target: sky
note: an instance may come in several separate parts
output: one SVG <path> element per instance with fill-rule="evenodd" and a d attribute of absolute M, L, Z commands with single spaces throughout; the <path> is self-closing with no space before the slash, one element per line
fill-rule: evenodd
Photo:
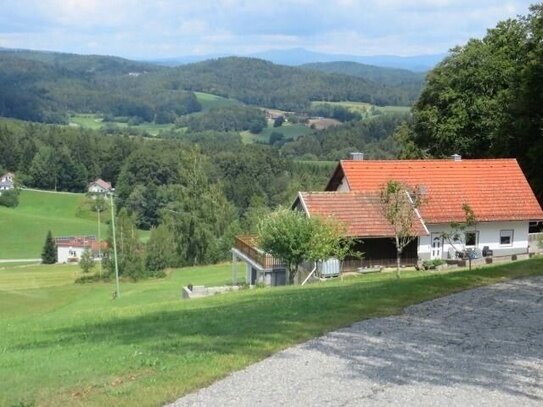
<path fill-rule="evenodd" d="M 497 0 L 259 0 L 4 0 L 0 0 L 0 47 L 59 51 L 86 54 L 104 54 L 136 59 L 165 58 L 192 55 L 246 55 L 273 49 L 304 48 L 316 52 L 356 55 L 397 55 L 406 56 L 443 53 L 452 47 L 463 44 L 470 38 L 484 36 L 487 29 L 495 26 L 498 21 L 527 14 L 529 5 L 536 1 Z"/>

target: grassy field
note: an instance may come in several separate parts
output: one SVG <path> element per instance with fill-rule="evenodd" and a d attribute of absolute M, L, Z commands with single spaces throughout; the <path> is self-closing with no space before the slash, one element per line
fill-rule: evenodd
<path fill-rule="evenodd" d="M 207 93 L 199 92 L 194 92 L 198 101 L 202 107 L 202 111 L 205 112 L 211 109 L 221 107 L 236 105 L 241 104 L 237 100 L 223 97 Z"/>
<path fill-rule="evenodd" d="M 53 236 L 70 235 L 97 235 L 97 221 L 96 214 L 90 211 L 88 207 L 84 204 L 87 200 L 84 194 L 66 193 L 58 193 L 47 191 L 23 190 L 19 197 L 19 205 L 15 208 L 8 208 L 0 206 L 0 253 L 0 259 L 32 259 L 40 257 L 47 231 L 51 229 Z M 149 231 L 141 231 L 140 236 L 143 242 L 149 237 Z M 110 212 L 102 215 L 102 223 L 109 221 Z M 108 226 L 104 224 L 101 229 L 102 237 L 106 235 Z M 4 267 L 4 263 L 0 263 L 0 267 Z"/>
<path fill-rule="evenodd" d="M 86 198 L 83 194 L 60 193 L 23 190 L 19 196 L 19 207 L 13 208 L 0 207 L 0 258 L 14 259 L 21 258 L 39 258 L 47 231 L 51 230 L 54 236 L 59 235 L 84 234 L 97 234 L 97 222 L 90 217 L 92 216 L 79 210 L 81 202 Z"/>
<path fill-rule="evenodd" d="M 408 113 L 412 107 L 408 106 L 378 106 L 363 102 L 352 102 L 348 101 L 336 102 L 326 102 L 316 101 L 311 104 L 316 105 L 326 103 L 326 104 L 342 106 L 347 108 L 352 111 L 360 113 L 364 117 L 370 117 L 375 115 L 371 112 L 372 108 L 383 113 Z"/>
<path fill-rule="evenodd" d="M 184 283 L 222 284 L 230 279 L 230 266 L 226 265 L 180 269 L 164 279 L 121 284 L 121 298 L 112 301 L 113 283 L 71 284 L 78 272 L 75 266 L 28 266 L 0 271 L 0 399 L 0 405 L 84 406 L 154 406 L 163 404 L 289 346 L 362 319 L 399 313 L 406 306 L 465 289 L 513 278 L 543 274 L 543 258 L 475 270 L 444 273 L 405 272 L 399 281 L 389 273 L 369 275 L 319 283 L 310 286 L 247 290 L 195 300 L 181 300 L 178 295 Z"/>
<path fill-rule="evenodd" d="M 75 114 L 70 117 L 70 125 L 73 125 L 85 128 L 96 130 L 103 128 L 109 124 L 113 124 L 121 128 L 125 128 L 129 125 L 125 122 L 118 121 L 112 122 L 103 122 L 101 116 L 96 114 Z M 139 125 L 131 126 L 131 128 L 136 129 L 142 132 L 146 132 L 155 137 L 161 130 L 167 130 L 172 128 L 173 124 L 158 124 L 145 122 Z"/>

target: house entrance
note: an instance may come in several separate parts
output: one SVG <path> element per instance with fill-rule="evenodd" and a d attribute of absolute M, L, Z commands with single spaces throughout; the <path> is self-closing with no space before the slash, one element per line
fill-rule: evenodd
<path fill-rule="evenodd" d="M 432 233 L 431 238 L 431 259 L 441 259 L 442 257 L 442 238 L 440 234 L 438 233 Z"/>

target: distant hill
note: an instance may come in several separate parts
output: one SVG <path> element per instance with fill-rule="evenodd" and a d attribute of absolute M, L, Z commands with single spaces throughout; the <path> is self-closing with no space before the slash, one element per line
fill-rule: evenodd
<path fill-rule="evenodd" d="M 309 101 L 315 100 L 334 101 L 347 100 L 365 102 L 381 105 L 411 105 L 415 99 L 409 95 L 410 91 L 402 85 L 384 85 L 359 77 L 279 65 L 259 59 L 235 57 L 227 57 L 174 68 L 178 75 L 167 74 L 185 89 L 210 93 L 239 100 L 248 104 L 288 110 L 298 110 L 307 106 Z"/>
<path fill-rule="evenodd" d="M 374 72 L 373 77 L 332 72 L 280 65 L 254 58 L 227 57 L 176 67 L 169 67 L 106 56 L 68 54 L 22 50 L 0 50 L 0 116 L 47 123 L 67 123 L 71 113 L 97 113 L 112 117 L 119 117 L 136 122 L 174 123 L 178 117 L 203 109 L 194 93 L 201 92 L 235 99 L 246 104 L 285 110 L 305 110 L 313 100 L 328 101 L 349 101 L 364 102 L 380 105 L 411 105 L 419 94 L 412 89 L 412 84 L 399 81 L 375 82 L 378 75 Z"/>
<path fill-rule="evenodd" d="M 347 61 L 339 62 L 327 62 L 304 64 L 299 67 L 305 69 L 314 70 L 327 73 L 334 73 L 360 77 L 378 84 L 386 86 L 400 87 L 409 91 L 409 97 L 412 99 L 417 98 L 423 88 L 425 77 L 425 73 L 409 71 L 405 69 L 387 68 Z"/>
<path fill-rule="evenodd" d="M 324 62 L 349 61 L 383 67 L 406 69 L 418 72 L 429 71 L 445 57 L 446 53 L 410 56 L 382 55 L 365 56 L 341 54 L 331 54 L 315 52 L 300 48 L 295 48 L 291 49 L 278 49 L 244 55 L 238 55 L 252 58 L 263 59 L 277 64 L 295 66 L 311 63 Z M 150 61 L 160 64 L 170 66 L 181 65 L 189 63 L 193 63 L 225 56 L 226 55 L 201 55 L 183 56 Z"/>
<path fill-rule="evenodd" d="M 155 120 L 158 115 L 165 116 L 164 122 L 173 121 L 174 116 L 201 110 L 194 94 L 177 88 L 166 88 L 162 83 L 151 81 L 155 74 L 167 68 L 151 64 L 131 61 L 116 57 L 68 54 L 19 50 L 0 50 L 0 116 L 11 117 L 32 121 L 55 123 L 66 123 L 68 112 L 105 113 L 113 116 L 138 117 L 145 121 Z"/>

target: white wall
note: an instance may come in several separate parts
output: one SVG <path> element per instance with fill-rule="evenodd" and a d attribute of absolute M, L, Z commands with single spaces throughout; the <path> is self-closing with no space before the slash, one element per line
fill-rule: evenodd
<path fill-rule="evenodd" d="M 68 260 L 75 258 L 76 256 L 77 260 L 73 262 L 79 262 L 83 253 L 85 250 L 85 248 L 79 247 L 57 247 L 57 263 L 68 263 Z M 93 252 L 93 257 L 95 261 L 101 260 L 97 252 Z"/>
<path fill-rule="evenodd" d="M 478 223 L 476 227 L 468 229 L 468 231 L 474 230 L 478 231 L 478 243 L 476 247 L 481 250 L 487 245 L 493 252 L 494 256 L 526 253 L 528 249 L 528 239 L 529 221 L 513 221 L 511 222 L 484 222 Z M 431 235 L 419 237 L 418 254 L 421 259 L 429 259 L 431 256 Z M 511 245 L 500 245 L 500 230 L 513 230 L 513 241 Z M 426 225 L 430 233 L 436 233 L 451 232 L 450 225 L 437 225 Z M 442 241 L 442 258 L 447 259 L 449 249 L 453 247 L 446 241 Z M 457 248 L 462 245 L 456 245 Z"/>
<path fill-rule="evenodd" d="M 57 250 L 57 259 L 58 263 L 67 263 L 69 259 L 76 257 L 78 262 L 80 258 L 84 251 L 84 248 L 76 247 L 58 247 Z"/>
<path fill-rule="evenodd" d="M 346 192 L 350 191 L 348 184 L 345 177 L 343 177 L 343 178 L 340 185 L 337 187 L 336 191 L 341 192 Z"/>

